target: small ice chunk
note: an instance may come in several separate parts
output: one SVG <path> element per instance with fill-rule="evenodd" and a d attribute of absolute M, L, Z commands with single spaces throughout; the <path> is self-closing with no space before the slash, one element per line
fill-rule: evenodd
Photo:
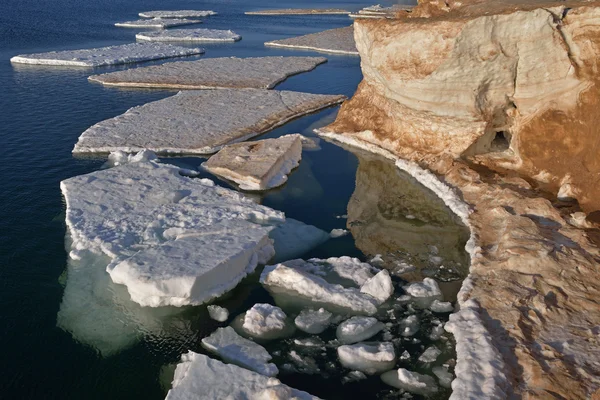
<path fill-rule="evenodd" d="M 295 319 L 295 324 L 297 328 L 305 332 L 312 334 L 319 334 L 323 332 L 329 325 L 334 315 L 323 308 L 321 308 L 318 310 L 306 309 L 301 311 L 299 315 Z"/>
<path fill-rule="evenodd" d="M 367 377 L 363 372 L 357 371 L 352 371 L 342 378 L 342 383 L 344 384 L 352 382 L 354 382 L 362 380 L 367 379 Z"/>
<path fill-rule="evenodd" d="M 342 365 L 347 368 L 360 371 L 370 375 L 380 373 L 392 369 L 396 361 L 396 357 L 393 344 L 388 342 L 381 342 L 379 343 L 359 343 L 351 345 L 346 345 L 340 346 L 337 350 L 338 356 Z"/>
<path fill-rule="evenodd" d="M 401 335 L 405 337 L 409 337 L 414 335 L 419 329 L 419 318 L 415 315 L 411 315 L 398 322 L 401 330 Z"/>
<path fill-rule="evenodd" d="M 403 350 L 405 351 L 401 354 L 400 359 L 404 361 L 405 360 L 410 360 L 411 357 L 409 352 L 407 350 Z"/>
<path fill-rule="evenodd" d="M 431 363 L 437 360 L 437 359 L 442 352 L 435 346 L 430 346 L 422 353 L 418 359 L 420 362 L 427 363 Z"/>
<path fill-rule="evenodd" d="M 434 327 L 433 327 L 429 336 L 430 339 L 435 341 L 440 339 L 445 331 L 444 329 L 444 325 L 442 324 Z"/>
<path fill-rule="evenodd" d="M 233 42 L 241 40 L 242 37 L 236 33 L 230 30 L 207 29 L 201 28 L 199 29 L 180 29 L 153 31 L 136 34 L 136 40 L 140 41 L 163 42 Z"/>
<path fill-rule="evenodd" d="M 158 158 L 154 152 L 147 150 L 143 150 L 135 154 L 128 154 L 122 151 L 116 151 L 109 154 L 106 166 L 113 167 L 130 163 L 142 162 L 149 161 L 156 161 Z"/>
<path fill-rule="evenodd" d="M 329 235 L 324 231 L 314 226 L 306 224 L 291 218 L 286 218 L 285 222 L 279 225 L 269 233 L 270 238 L 274 240 L 275 257 L 271 262 L 278 263 L 300 257 L 314 248 L 329 240 Z"/>
<path fill-rule="evenodd" d="M 394 291 L 394 288 L 392 283 L 391 278 L 387 270 L 381 270 L 380 272 L 363 284 L 360 290 L 363 293 L 369 294 L 378 300 L 382 304 L 390 298 Z"/>
<path fill-rule="evenodd" d="M 296 367 L 299 372 L 312 375 L 312 374 L 316 374 L 320 372 L 320 368 L 317 366 L 316 362 L 313 358 L 306 356 L 302 356 L 295 351 L 293 349 L 289 354 L 290 358 Z"/>
<path fill-rule="evenodd" d="M 354 316 L 343 322 L 339 325 L 336 331 L 336 336 L 339 341 L 344 344 L 350 344 L 362 341 L 370 338 L 386 327 L 383 323 L 372 317 L 368 317 Z"/>
<path fill-rule="evenodd" d="M 377 265 L 379 264 L 383 264 L 384 262 L 384 261 L 381 254 L 376 254 L 370 261 L 369 259 L 369 263 Z"/>
<path fill-rule="evenodd" d="M 152 19 L 143 19 L 132 21 L 119 22 L 114 24 L 116 27 L 135 28 L 154 28 L 163 29 L 171 27 L 181 26 L 194 24 L 198 24 L 202 22 L 201 20 L 187 19 L 166 19 L 154 18 Z"/>
<path fill-rule="evenodd" d="M 259 373 L 266 376 L 276 376 L 279 371 L 275 365 L 269 362 L 272 358 L 265 348 L 258 344 L 239 335 L 230 326 L 218 329 L 209 336 L 202 339 L 202 346 L 207 350 L 218 355 L 225 361 Z"/>
<path fill-rule="evenodd" d="M 229 316 L 229 312 L 226 308 L 216 305 L 209 305 L 207 307 L 209 315 L 212 319 L 217 321 L 219 322 L 223 322 L 227 320 Z"/>
<path fill-rule="evenodd" d="M 217 13 L 213 11 L 209 10 L 178 10 L 174 11 L 170 10 L 162 10 L 158 11 L 151 11 L 141 12 L 137 15 L 142 18 L 163 18 L 161 19 L 170 18 L 196 18 L 217 15 Z"/>
<path fill-rule="evenodd" d="M 437 283 L 434 279 L 430 278 L 426 278 L 421 282 L 415 282 L 408 285 L 404 287 L 404 290 L 413 297 L 420 298 L 441 297 L 442 293 Z"/>
<path fill-rule="evenodd" d="M 396 267 L 394 268 L 393 273 L 397 276 L 412 272 L 416 270 L 416 266 L 404 262 L 399 261 L 395 263 Z"/>
<path fill-rule="evenodd" d="M 331 53 L 358 55 L 354 39 L 354 31 L 352 26 L 343 27 L 291 38 L 266 42 L 265 46 L 282 47 L 309 50 L 321 51 Z"/>
<path fill-rule="evenodd" d="M 434 312 L 439 313 L 447 313 L 451 312 L 455 309 L 454 308 L 450 302 L 442 302 L 436 299 L 432 303 L 429 308 Z"/>
<path fill-rule="evenodd" d="M 349 232 L 349 231 L 345 229 L 339 229 L 335 228 L 337 229 L 332 229 L 332 231 L 330 233 L 330 237 L 333 238 L 337 238 L 345 236 L 350 233 Z"/>
<path fill-rule="evenodd" d="M 181 357 L 181 361 L 176 368 L 171 390 L 167 393 L 166 400 L 183 400 L 246 399 L 283 399 L 316 400 L 319 399 L 305 392 L 291 388 L 283 384 L 276 378 L 268 377 L 232 364 L 225 364 L 217 360 L 190 351 Z"/>
<path fill-rule="evenodd" d="M 451 384 L 454 378 L 452 374 L 450 373 L 446 367 L 438 366 L 432 368 L 432 372 L 435 374 L 438 379 L 441 386 L 447 388 L 451 388 Z"/>
<path fill-rule="evenodd" d="M 397 388 L 406 390 L 412 393 L 426 396 L 437 392 L 438 388 L 434 378 L 430 376 L 409 371 L 403 368 L 399 368 L 401 369 L 389 371 L 381 375 L 381 378 L 384 383 Z"/>
<path fill-rule="evenodd" d="M 278 336 L 286 330 L 286 321 L 287 317 L 281 308 L 265 303 L 260 303 L 255 305 L 245 313 L 243 324 L 242 326 L 245 332 L 254 337 L 259 338 L 272 338 Z"/>
<path fill-rule="evenodd" d="M 311 338 L 295 339 L 294 340 L 294 344 L 298 345 L 299 346 L 311 348 L 321 348 L 325 347 L 325 343 L 318 337 L 309 337 Z"/>

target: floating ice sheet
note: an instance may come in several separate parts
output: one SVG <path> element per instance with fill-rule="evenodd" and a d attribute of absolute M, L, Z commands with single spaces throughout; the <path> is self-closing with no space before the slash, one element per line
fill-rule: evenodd
<path fill-rule="evenodd" d="M 174 11 L 168 10 L 161 10 L 159 11 L 152 11 L 140 12 L 138 17 L 145 18 L 197 18 L 215 15 L 218 13 L 210 10 L 178 10 Z"/>
<path fill-rule="evenodd" d="M 95 67 L 132 63 L 176 57 L 180 57 L 200 54 L 204 53 L 204 49 L 194 48 L 187 48 L 166 44 L 144 43 L 132 43 L 129 44 L 99 48 L 61 51 L 20 55 L 11 58 L 11 63 L 17 63 L 60 66 Z"/>
<path fill-rule="evenodd" d="M 201 20 L 185 19 L 166 19 L 154 18 L 152 19 L 143 19 L 132 21 L 128 21 L 115 23 L 115 27 L 136 28 L 152 28 L 163 29 L 171 27 L 181 26 L 194 24 L 198 24 L 202 22 Z"/>
<path fill-rule="evenodd" d="M 322 95 L 285 91 L 273 91 L 250 89 L 236 90 L 232 88 L 214 91 L 195 91 L 181 92 L 174 96 L 130 109 L 124 114 L 101 122 L 91 127 L 82 134 L 72 153 L 108 153 L 119 150 L 133 152 L 147 149 L 163 154 L 208 154 L 216 152 L 224 145 L 245 140 L 265 132 L 294 118 L 341 102 L 345 96 L 335 95 Z"/>
<path fill-rule="evenodd" d="M 167 393 L 166 400 L 195 400 L 234 399 L 283 399 L 314 400 L 319 399 L 307 393 L 291 388 L 283 384 L 277 378 L 270 378 L 234 365 L 224 363 L 190 351 L 189 353 L 182 355 L 181 362 L 177 366 L 171 390 Z"/>
<path fill-rule="evenodd" d="M 166 42 L 205 42 L 210 41 L 215 42 L 233 42 L 241 40 L 241 36 L 230 30 L 202 29 L 175 29 L 173 30 L 164 30 L 147 32 L 136 34 L 136 40 L 141 41 Z"/>
<path fill-rule="evenodd" d="M 327 58 L 319 57 L 269 57 L 247 58 L 223 57 L 225 58 L 213 58 L 187 62 L 176 62 L 141 68 L 131 69 L 104 74 L 91 76 L 88 80 L 110 86 L 167 88 L 184 89 L 239 88 L 270 89 L 288 77 L 300 73 L 310 71 L 320 64 L 326 62 Z"/>
<path fill-rule="evenodd" d="M 317 8 L 315 9 L 279 9 L 265 10 L 253 11 L 245 12 L 246 15 L 334 15 L 338 14 L 346 15 L 351 13 L 347 10 L 339 9 L 321 9 Z"/>
<path fill-rule="evenodd" d="M 333 53 L 354 55 L 358 55 L 354 39 L 353 26 L 338 28 L 292 38 L 277 40 L 264 43 L 267 46 L 293 48 L 300 49 L 320 51 L 329 53 Z"/>

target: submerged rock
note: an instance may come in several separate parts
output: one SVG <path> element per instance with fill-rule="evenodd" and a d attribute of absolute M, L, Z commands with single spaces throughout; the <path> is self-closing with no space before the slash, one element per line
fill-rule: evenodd
<path fill-rule="evenodd" d="M 344 345 L 337 348 L 337 353 L 342 365 L 347 368 L 360 371 L 370 375 L 384 372 L 393 368 L 396 362 L 396 357 L 393 344 L 388 342 L 383 342 L 379 343 L 359 343 L 351 345 Z"/>
<path fill-rule="evenodd" d="M 292 48 L 299 49 L 320 51 L 330 53 L 358 55 L 353 34 L 353 26 L 338 28 L 292 38 L 272 41 L 264 43 L 266 46 Z"/>
<path fill-rule="evenodd" d="M 154 18 L 152 19 L 143 19 L 132 21 L 119 22 L 114 24 L 116 27 L 135 28 L 154 28 L 163 29 L 171 27 L 181 26 L 194 24 L 198 24 L 202 22 L 201 20 L 183 19 L 168 19 Z"/>
<path fill-rule="evenodd" d="M 89 49 L 58 51 L 13 56 L 10 61 L 16 63 L 61 66 L 90 67 L 96 67 L 141 62 L 169 58 L 203 54 L 205 50 L 196 48 L 187 48 L 165 44 L 137 43 Z"/>
<path fill-rule="evenodd" d="M 138 17 L 145 18 L 159 18 L 163 19 L 168 18 L 196 18 L 217 15 L 217 13 L 213 11 L 209 10 L 179 10 L 175 11 L 165 10 L 155 11 L 140 12 Z"/>
<path fill-rule="evenodd" d="M 139 41 L 166 42 L 233 42 L 241 40 L 241 36 L 230 30 L 202 29 L 177 29 L 173 30 L 166 30 L 147 32 L 136 34 L 136 39 Z"/>
<path fill-rule="evenodd" d="M 124 114 L 98 123 L 85 131 L 80 137 L 73 150 L 74 154 L 106 153 L 119 150 L 131 152 L 147 149 L 163 154 L 209 154 L 217 151 L 226 144 L 251 138 L 297 117 L 341 102 L 345 96 L 311 94 L 296 92 L 247 89 L 242 90 L 224 89 L 213 91 L 195 91 L 181 92 L 174 96 L 130 109 Z"/>
<path fill-rule="evenodd" d="M 283 185 L 287 180 L 287 175 L 299 165 L 302 153 L 302 146 L 301 135 L 287 135 L 274 139 L 268 139 L 252 142 L 237 143 L 226 146 L 202 165 L 205 169 L 216 175 L 236 182 L 242 190 L 258 191 L 267 190 Z"/>

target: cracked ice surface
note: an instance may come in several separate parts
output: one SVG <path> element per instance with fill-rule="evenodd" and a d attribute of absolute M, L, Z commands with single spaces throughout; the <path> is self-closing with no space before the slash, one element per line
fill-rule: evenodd
<path fill-rule="evenodd" d="M 152 19 L 143 19 L 132 21 L 128 21 L 115 23 L 115 27 L 136 28 L 154 28 L 163 29 L 171 27 L 181 26 L 201 23 L 202 21 L 198 20 L 188 19 L 165 19 L 156 18 Z"/>
<path fill-rule="evenodd" d="M 61 66 L 94 67 L 132 63 L 161 59 L 194 55 L 203 54 L 205 50 L 197 48 L 186 48 L 168 44 L 146 43 L 133 43 L 123 45 L 111 46 L 100 48 L 58 51 L 20 55 L 12 57 L 10 61 L 16 63 Z"/>
<path fill-rule="evenodd" d="M 288 77 L 300 73 L 310 71 L 320 64 L 326 62 L 327 58 L 319 57 L 266 57 L 246 58 L 224 57 L 185 62 L 175 62 L 154 66 L 138 68 L 91 76 L 88 80 L 110 86 L 167 88 L 184 89 L 237 88 L 270 89 Z"/>
<path fill-rule="evenodd" d="M 353 26 L 338 28 L 315 33 L 301 36 L 267 42 L 265 44 L 266 46 L 291 48 L 311 50 L 333 53 L 354 55 L 358 55 L 354 39 Z"/>
<path fill-rule="evenodd" d="M 142 18 L 196 18 L 217 15 L 217 13 L 213 11 L 207 10 L 179 10 L 175 11 L 167 10 L 162 10 L 160 11 L 153 11 L 141 12 L 137 15 Z"/>
<path fill-rule="evenodd" d="M 201 29 L 179 29 L 155 31 L 147 32 L 136 34 L 136 39 L 140 41 L 146 41 L 165 42 L 174 41 L 179 42 L 184 41 L 188 42 L 207 41 L 219 41 L 232 42 L 241 40 L 241 36 L 230 30 Z"/>
<path fill-rule="evenodd" d="M 124 114 L 98 123 L 85 131 L 74 148 L 73 153 L 108 153 L 119 150 L 127 152 L 134 152 L 146 149 L 165 154 L 208 154 L 216 152 L 224 145 L 245 140 L 274 128 L 294 118 L 341 102 L 346 97 L 339 95 L 319 95 L 299 92 L 246 89 L 241 90 L 224 89 L 215 91 L 195 91 L 181 92 L 174 96 L 130 109 Z"/>

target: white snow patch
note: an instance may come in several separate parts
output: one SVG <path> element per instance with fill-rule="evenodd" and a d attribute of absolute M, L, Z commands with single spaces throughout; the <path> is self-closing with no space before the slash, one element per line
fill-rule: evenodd
<path fill-rule="evenodd" d="M 142 18 L 195 18 L 218 15 L 215 11 L 208 10 L 178 10 L 174 11 L 170 10 L 161 10 L 159 11 L 151 11 L 141 12 L 137 15 Z"/>
<path fill-rule="evenodd" d="M 302 331 L 312 334 L 320 334 L 329 326 L 334 315 L 323 308 L 317 310 L 307 309 L 302 310 L 299 315 L 294 320 L 296 327 Z"/>
<path fill-rule="evenodd" d="M 344 345 L 337 348 L 338 356 L 342 365 L 346 368 L 360 371 L 370 375 L 384 372 L 393 368 L 396 361 L 396 357 L 393 344 L 389 342 L 381 342 L 377 343 L 359 343 L 351 345 Z"/>
<path fill-rule="evenodd" d="M 339 325 L 336 331 L 336 336 L 339 341 L 344 344 L 350 344 L 362 341 L 370 338 L 385 328 L 384 324 L 375 318 L 371 317 L 354 316 L 343 322 Z"/>
<path fill-rule="evenodd" d="M 223 30 L 199 28 L 197 29 L 181 29 L 165 30 L 146 32 L 136 34 L 136 40 L 140 41 L 163 42 L 234 42 L 243 39 L 240 35 L 231 30 Z"/>
<path fill-rule="evenodd" d="M 216 305 L 208 305 L 207 308 L 209 315 L 212 319 L 217 321 L 219 322 L 223 322 L 227 320 L 229 316 L 229 312 L 226 308 Z"/>
<path fill-rule="evenodd" d="M 382 304 L 389 299 L 394 292 L 394 288 L 392 283 L 391 278 L 387 270 L 380 270 L 374 277 L 370 279 L 362 285 L 360 291 L 363 293 L 369 294 L 375 298 Z"/>

